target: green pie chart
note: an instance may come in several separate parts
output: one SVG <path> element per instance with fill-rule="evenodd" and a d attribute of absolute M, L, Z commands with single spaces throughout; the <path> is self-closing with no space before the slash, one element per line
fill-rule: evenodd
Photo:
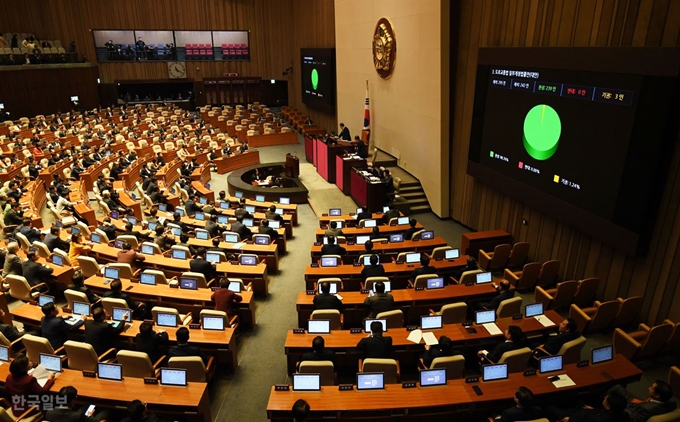
<path fill-rule="evenodd" d="M 546 160 L 553 156 L 557 149 L 561 132 L 561 121 L 557 112 L 549 105 L 541 104 L 533 107 L 527 114 L 524 121 L 523 132 L 523 144 L 528 154 L 536 160 Z"/>
<path fill-rule="evenodd" d="M 319 75 L 317 70 L 315 69 L 313 69 L 311 73 L 311 78 L 312 86 L 314 90 L 317 90 L 319 81 Z"/>

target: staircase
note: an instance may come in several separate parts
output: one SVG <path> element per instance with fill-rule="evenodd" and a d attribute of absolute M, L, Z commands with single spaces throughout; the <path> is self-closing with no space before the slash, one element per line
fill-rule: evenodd
<path fill-rule="evenodd" d="M 397 166 L 397 159 L 380 149 L 375 164 L 376 168 L 382 166 L 389 170 L 393 178 L 399 177 L 402 181 L 399 189 L 398 196 L 394 202 L 395 206 L 406 215 L 429 212 L 431 211 L 430 205 L 423 189 L 418 179 Z"/>

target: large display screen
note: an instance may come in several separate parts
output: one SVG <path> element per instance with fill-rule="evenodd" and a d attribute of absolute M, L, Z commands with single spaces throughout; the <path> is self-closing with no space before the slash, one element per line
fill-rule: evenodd
<path fill-rule="evenodd" d="M 600 71 L 596 63 L 590 70 L 586 65 L 569 69 L 569 62 L 580 62 L 579 51 L 573 51 L 574 57 L 563 55 L 563 69 L 535 58 L 530 65 L 515 63 L 504 54 L 494 60 L 493 54 L 484 55 L 478 66 L 468 168 L 468 173 L 540 209 L 632 254 L 640 251 L 638 243 L 641 235 L 650 230 L 667 164 L 668 151 L 674 141 L 671 114 L 677 107 L 677 79 L 627 71 L 623 66 L 617 71 Z M 677 137 L 677 123 L 674 130 Z"/>
<path fill-rule="evenodd" d="M 301 72 L 302 101 L 308 106 L 329 113 L 335 112 L 335 94 L 336 88 L 335 65 L 335 49 L 329 48 L 327 49 L 301 49 Z"/>

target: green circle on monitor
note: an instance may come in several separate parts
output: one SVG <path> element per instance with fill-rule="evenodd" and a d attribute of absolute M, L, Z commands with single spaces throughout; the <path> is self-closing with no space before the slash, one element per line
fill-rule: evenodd
<path fill-rule="evenodd" d="M 319 81 L 319 75 L 317 70 L 315 69 L 313 69 L 311 73 L 311 78 L 312 86 L 314 90 L 317 90 Z"/>
<path fill-rule="evenodd" d="M 561 121 L 559 115 L 550 105 L 540 104 L 532 108 L 527 114 L 524 121 L 523 132 L 523 144 L 528 154 L 535 159 L 540 160 L 545 160 L 550 158 L 556 151 L 561 133 Z"/>

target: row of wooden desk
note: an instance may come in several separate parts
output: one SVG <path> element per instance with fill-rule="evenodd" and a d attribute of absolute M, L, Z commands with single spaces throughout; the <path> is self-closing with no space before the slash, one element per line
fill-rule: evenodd
<path fill-rule="evenodd" d="M 373 250 L 374 253 L 390 255 L 396 255 L 402 252 L 420 252 L 431 253 L 434 248 L 447 246 L 446 240 L 438 236 L 432 239 L 415 241 L 410 239 L 399 243 L 374 243 Z M 359 255 L 366 253 L 364 244 L 343 244 L 342 247 L 346 249 L 346 254 L 342 257 L 344 263 L 349 264 L 353 262 Z M 321 251 L 323 245 L 316 244 L 311 247 L 311 258 L 313 262 L 318 261 L 322 255 Z"/>
<path fill-rule="evenodd" d="M 383 235 L 388 239 L 390 234 L 406 232 L 410 227 L 409 223 L 402 225 L 381 225 L 377 226 L 381 235 Z M 342 228 L 343 236 L 351 238 L 356 238 L 356 236 L 365 235 L 371 235 L 373 228 L 367 228 L 350 227 L 346 228 Z M 316 231 L 316 241 L 321 243 L 326 235 L 326 230 L 322 228 L 318 228 Z M 418 223 L 416 225 L 416 229 L 420 230 L 424 228 L 422 224 Z"/>

